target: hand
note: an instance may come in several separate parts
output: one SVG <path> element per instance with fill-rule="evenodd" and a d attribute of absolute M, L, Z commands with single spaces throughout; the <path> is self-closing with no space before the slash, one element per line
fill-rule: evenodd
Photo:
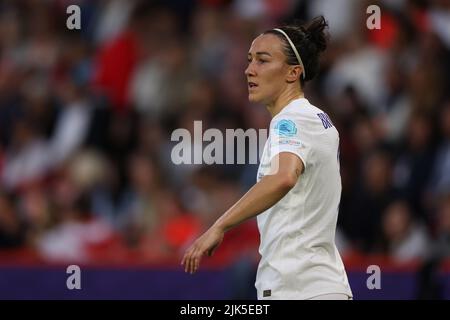
<path fill-rule="evenodd" d="M 206 253 L 209 256 L 211 256 L 222 241 L 224 236 L 224 231 L 219 228 L 215 226 L 213 226 L 209 229 L 192 244 L 185 253 L 185 254 L 180 264 L 185 266 L 185 272 L 190 272 L 191 274 L 197 271 L 199 267 L 202 256 Z"/>

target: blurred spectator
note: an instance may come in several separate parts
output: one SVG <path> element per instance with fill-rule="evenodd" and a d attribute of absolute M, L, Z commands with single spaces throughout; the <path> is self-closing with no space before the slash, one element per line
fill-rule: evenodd
<path fill-rule="evenodd" d="M 363 162 L 362 171 L 360 178 L 353 190 L 350 199 L 348 203 L 341 203 L 340 220 L 340 224 L 343 230 L 354 244 L 356 248 L 368 252 L 373 251 L 381 233 L 381 214 L 396 195 L 396 192 L 392 186 L 391 177 L 391 160 L 389 156 L 385 151 L 377 150 L 370 154 Z"/>
<path fill-rule="evenodd" d="M 411 102 L 406 90 L 406 83 L 404 83 L 405 71 L 397 59 L 391 59 L 388 63 L 386 70 L 385 76 L 386 94 L 382 103 L 379 114 L 377 114 L 374 120 L 378 130 L 381 130 L 380 135 L 387 141 L 395 144 L 400 143 L 403 137 L 411 111 Z"/>
<path fill-rule="evenodd" d="M 97 244 L 113 236 L 111 229 L 106 223 L 95 217 L 91 213 L 88 197 L 84 194 L 80 194 L 65 208 L 60 211 L 61 219 L 60 223 L 45 233 L 38 242 L 37 247 L 40 253 L 46 260 L 54 262 L 63 262 L 84 263 L 93 262 L 95 258 L 89 255 L 89 246 Z"/>
<path fill-rule="evenodd" d="M 121 33 L 123 29 L 125 29 L 130 17 L 130 15 L 136 5 L 136 0 L 129 1 L 123 0 L 109 0 L 107 1 L 102 1 L 101 3 L 102 7 L 98 9 L 99 14 L 96 31 L 96 42 L 100 44 L 105 43 L 113 39 Z"/>
<path fill-rule="evenodd" d="M 150 230 L 144 235 L 140 244 L 140 251 L 144 258 L 153 261 L 157 259 L 170 258 L 178 258 L 187 245 L 200 234 L 203 228 L 203 224 L 199 217 L 184 210 L 171 192 L 164 190 L 159 190 L 155 199 L 155 213 L 159 228 Z"/>
<path fill-rule="evenodd" d="M 429 181 L 434 160 L 433 125 L 432 118 L 424 113 L 419 111 L 413 113 L 410 118 L 408 124 L 405 143 L 397 158 L 394 168 L 394 185 L 415 209 L 416 213 L 420 217 L 422 221 L 428 218 L 425 213 L 426 200 L 424 196 L 424 192 Z"/>
<path fill-rule="evenodd" d="M 50 159 L 47 147 L 46 141 L 39 136 L 33 127 L 35 125 L 28 119 L 18 119 L 14 124 L 11 143 L 6 153 L 1 180 L 3 186 L 12 191 L 22 187 L 31 181 L 42 179 L 49 168 Z"/>
<path fill-rule="evenodd" d="M 130 245 L 133 245 L 133 241 L 138 241 L 145 234 L 154 232 L 160 224 L 156 207 L 156 203 L 158 199 L 159 193 L 158 187 L 161 186 L 158 174 L 158 169 L 154 162 L 149 158 L 142 154 L 137 154 L 132 156 L 128 165 L 129 184 L 128 188 L 123 195 L 124 199 L 116 215 L 120 229 L 125 233 L 125 237 L 128 241 Z"/>
<path fill-rule="evenodd" d="M 450 190 L 450 100 L 448 100 L 443 107 L 441 111 L 439 116 L 442 139 L 438 147 L 438 150 L 436 155 L 436 159 L 433 165 L 433 172 L 430 184 L 430 190 L 434 198 L 437 198 L 448 193 Z"/>
<path fill-rule="evenodd" d="M 439 203 L 438 208 L 435 226 L 436 230 L 436 237 L 437 241 L 433 253 L 434 255 L 441 258 L 450 257 L 450 195 L 448 194 L 442 197 Z"/>
<path fill-rule="evenodd" d="M 11 196 L 1 192 L 0 195 L 0 249 L 6 249 L 17 248 L 25 244 L 25 227 L 23 223 L 19 217 L 15 212 L 13 199 Z"/>
<path fill-rule="evenodd" d="M 364 7 L 361 3 L 361 1 L 355 0 L 342 0 L 338 1 L 328 0 L 320 0 L 316 1 L 310 1 L 309 3 L 308 18 L 312 18 L 318 15 L 323 14 L 328 18 L 330 27 L 330 33 L 335 41 L 342 41 L 349 34 L 353 32 L 359 9 Z"/>
<path fill-rule="evenodd" d="M 429 241 L 427 235 L 427 231 L 422 224 L 414 220 L 414 215 L 411 211 L 406 201 L 398 200 L 391 203 L 386 209 L 383 214 L 382 222 L 382 226 L 384 242 L 382 250 L 389 256 L 398 261 L 409 261 L 415 259 L 425 259 L 429 253 Z"/>
<path fill-rule="evenodd" d="M 28 187 L 22 194 L 22 196 L 18 205 L 19 210 L 18 211 L 23 219 L 27 227 L 26 232 L 26 240 L 28 245 L 35 247 L 42 236 L 42 235 L 57 223 L 58 223 L 54 208 L 46 191 L 43 190 L 39 184 L 35 184 Z"/>
<path fill-rule="evenodd" d="M 440 277 L 440 266 L 443 260 L 450 257 L 450 194 L 447 194 L 439 198 L 435 220 L 433 224 L 434 230 L 434 240 L 429 249 L 428 259 L 424 260 L 419 275 L 419 281 L 418 298 L 423 299 L 442 299 L 443 292 L 444 288 Z"/>
<path fill-rule="evenodd" d="M 149 2 L 142 1 L 136 2 L 129 18 L 127 25 L 120 33 L 116 32 L 117 36 L 100 47 L 98 53 L 95 64 L 94 81 L 96 87 L 108 97 L 114 108 L 115 112 L 120 113 L 126 112 L 130 110 L 129 91 L 129 86 L 134 71 L 137 64 L 145 53 L 149 50 L 151 51 L 155 41 L 154 37 L 158 36 L 162 37 L 167 35 L 156 34 L 148 31 L 155 26 L 158 21 L 154 16 L 155 12 L 160 12 L 158 7 Z"/>
<path fill-rule="evenodd" d="M 361 29 L 357 29 L 355 35 L 345 41 L 343 45 L 347 50 L 343 51 L 339 59 L 332 65 L 326 80 L 326 89 L 325 91 L 329 98 L 338 96 L 349 86 L 354 88 L 363 101 L 370 115 L 375 115 L 379 113 L 382 105 L 382 100 L 386 93 L 386 89 L 383 80 L 383 75 L 386 71 L 387 58 L 387 54 L 383 51 L 367 42 L 366 36 L 360 32 Z"/>
<path fill-rule="evenodd" d="M 195 81 L 195 73 L 190 66 L 186 43 L 180 39 L 165 39 L 153 53 L 151 57 L 138 65 L 131 80 L 130 87 L 130 100 L 136 108 L 140 114 L 152 118 L 159 119 L 168 114 L 175 114 L 181 110 L 184 106 L 190 83 Z"/>
<path fill-rule="evenodd" d="M 448 49 L 450 49 L 450 3 L 447 1 L 435 1 L 434 3 L 435 5 L 430 9 L 429 14 L 429 19 L 432 30 L 439 36 Z"/>

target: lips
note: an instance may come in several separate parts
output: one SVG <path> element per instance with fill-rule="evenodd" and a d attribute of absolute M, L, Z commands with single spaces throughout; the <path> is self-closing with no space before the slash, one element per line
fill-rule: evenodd
<path fill-rule="evenodd" d="M 249 89 L 252 89 L 257 87 L 258 85 L 256 83 L 252 82 L 248 82 L 248 85 Z"/>

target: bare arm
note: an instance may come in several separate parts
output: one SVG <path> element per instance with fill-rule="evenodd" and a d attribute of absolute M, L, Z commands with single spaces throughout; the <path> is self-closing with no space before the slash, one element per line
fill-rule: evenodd
<path fill-rule="evenodd" d="M 228 210 L 201 236 L 197 239 L 194 243 L 186 252 L 182 260 L 181 264 L 185 266 L 185 271 L 192 273 L 198 269 L 202 257 L 205 253 L 211 255 L 222 241 L 225 232 L 243 222 L 258 215 L 274 205 L 286 195 L 295 185 L 303 169 L 303 163 L 296 155 L 286 152 L 282 152 L 272 160 L 272 164 L 280 163 L 278 170 L 272 165 L 271 174 L 265 176 L 257 183 L 234 205 Z"/>

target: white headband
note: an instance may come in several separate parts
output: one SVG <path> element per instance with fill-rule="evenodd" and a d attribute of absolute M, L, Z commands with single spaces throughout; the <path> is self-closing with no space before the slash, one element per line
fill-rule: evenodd
<path fill-rule="evenodd" d="M 303 71 L 302 76 L 304 80 L 306 76 L 306 71 L 302 61 L 298 52 L 295 46 L 287 34 L 282 30 L 278 28 L 274 28 L 273 30 L 277 31 L 284 35 L 291 47 L 295 54 L 300 66 L 302 67 Z"/>

